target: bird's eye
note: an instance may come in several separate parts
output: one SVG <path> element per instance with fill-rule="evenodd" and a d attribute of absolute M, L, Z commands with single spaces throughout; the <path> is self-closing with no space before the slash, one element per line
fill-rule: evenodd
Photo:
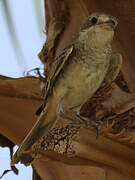
<path fill-rule="evenodd" d="M 97 22 L 97 18 L 95 17 L 94 16 L 91 20 L 92 24 L 96 24 Z"/>

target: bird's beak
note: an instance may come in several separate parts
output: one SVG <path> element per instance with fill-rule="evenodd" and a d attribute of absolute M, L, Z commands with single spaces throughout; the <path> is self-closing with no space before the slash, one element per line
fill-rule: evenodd
<path fill-rule="evenodd" d="M 106 26 L 109 26 L 113 28 L 114 30 L 116 28 L 117 24 L 115 21 L 111 20 L 103 24 Z"/>

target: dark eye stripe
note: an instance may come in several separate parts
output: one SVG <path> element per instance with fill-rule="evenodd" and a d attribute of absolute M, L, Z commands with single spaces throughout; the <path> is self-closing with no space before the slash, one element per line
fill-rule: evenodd
<path fill-rule="evenodd" d="M 92 26 L 94 24 L 91 22 L 91 18 L 87 19 L 87 20 L 81 27 L 81 31 L 82 31 Z"/>

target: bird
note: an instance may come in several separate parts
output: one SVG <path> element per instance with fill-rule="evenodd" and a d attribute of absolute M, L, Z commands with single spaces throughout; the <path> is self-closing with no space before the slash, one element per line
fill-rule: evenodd
<path fill-rule="evenodd" d="M 46 135 L 55 123 L 58 116 L 70 121 L 75 124 L 77 120 L 74 120 L 66 115 L 67 110 L 78 113 L 82 105 L 86 102 L 88 98 L 91 98 L 98 89 L 111 83 L 116 78 L 120 71 L 122 63 L 122 56 L 118 53 L 114 53 L 112 50 L 111 43 L 113 39 L 115 29 L 118 23 L 115 17 L 104 13 L 96 13 L 92 13 L 81 26 L 78 35 L 77 39 L 70 45 L 65 49 L 62 52 L 53 62 L 47 77 L 45 88 L 45 99 L 44 103 L 37 112 L 38 116 L 37 121 L 22 143 L 19 148 L 16 152 L 12 159 L 12 164 L 18 163 L 20 161 L 25 164 L 29 163 L 33 160 L 31 156 L 26 157 L 26 153 L 23 157 L 23 152 L 29 150 L 32 145 L 44 135 Z"/>

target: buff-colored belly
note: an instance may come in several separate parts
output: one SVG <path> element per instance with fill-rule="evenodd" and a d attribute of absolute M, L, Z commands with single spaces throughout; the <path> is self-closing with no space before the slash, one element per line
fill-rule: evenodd
<path fill-rule="evenodd" d="M 62 103 L 65 108 L 72 108 L 80 105 L 84 103 L 89 98 L 93 95 L 100 85 L 103 80 L 107 70 L 107 63 L 92 67 L 90 66 L 77 63 L 78 64 L 71 64 L 70 66 L 63 74 L 59 79 L 56 85 L 55 91 L 59 99 L 61 98 L 62 99 Z M 98 70 L 97 68 L 98 66 Z"/>

